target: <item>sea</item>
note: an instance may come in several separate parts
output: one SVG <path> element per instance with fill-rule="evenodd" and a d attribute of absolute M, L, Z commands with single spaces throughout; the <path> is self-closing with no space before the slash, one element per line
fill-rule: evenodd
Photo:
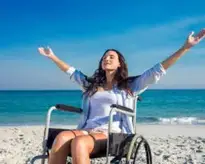
<path fill-rule="evenodd" d="M 205 125 L 205 89 L 150 89 L 141 94 L 142 101 L 138 102 L 137 112 L 137 116 L 136 120 L 138 124 L 161 124 L 180 125 L 184 124 L 201 125 Z M 0 91 L 0 126 L 11 126 L 34 125 L 45 125 L 47 113 L 50 107 L 54 106 L 57 104 L 63 104 L 78 107 L 82 106 L 81 105 L 82 92 L 79 90 L 15 90 L 11 91 Z M 54 111 L 51 116 L 51 124 L 72 125 L 76 125 L 80 117 L 79 114 L 61 111 Z"/>

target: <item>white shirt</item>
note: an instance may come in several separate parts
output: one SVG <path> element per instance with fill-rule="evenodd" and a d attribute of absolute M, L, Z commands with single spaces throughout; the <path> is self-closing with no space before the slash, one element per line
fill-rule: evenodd
<path fill-rule="evenodd" d="M 84 129 L 96 129 L 101 131 L 105 131 L 108 130 L 108 123 L 110 111 L 111 110 L 110 106 L 113 104 L 117 104 L 117 99 L 116 94 L 112 91 L 114 90 L 111 90 L 107 91 L 99 91 L 97 92 L 91 97 L 90 102 L 90 114 L 88 119 L 86 123 L 86 125 Z M 112 131 L 119 132 L 121 131 L 120 126 L 120 118 L 119 114 L 114 113 L 112 127 Z"/>
<path fill-rule="evenodd" d="M 134 95 L 135 98 L 140 94 L 144 92 L 148 87 L 151 84 L 157 83 L 162 76 L 166 74 L 166 71 L 161 64 L 161 63 L 156 64 L 156 65 L 142 73 L 140 77 L 135 79 L 132 83 L 129 84 L 129 86 Z M 83 92 L 84 92 L 86 87 L 89 83 L 86 78 L 86 77 L 82 72 L 78 70 L 73 67 L 70 67 L 66 72 L 69 76 L 71 80 L 75 82 L 80 85 Z M 133 97 L 130 96 L 123 90 L 118 89 L 117 87 L 113 87 L 113 91 L 116 97 L 117 97 L 118 105 L 120 105 L 133 109 L 134 104 L 133 103 Z M 90 104 L 91 106 L 90 99 L 91 97 L 84 95 L 83 94 L 81 108 L 83 109 L 83 113 L 81 114 L 81 118 L 78 125 L 78 129 L 81 129 L 85 127 L 88 119 L 91 117 L 89 117 L 90 109 Z M 132 133 L 134 132 L 132 119 L 128 116 L 123 114 L 122 117 L 122 132 L 125 133 Z M 107 120 L 103 120 L 102 119 L 101 124 L 103 124 L 107 123 Z"/>

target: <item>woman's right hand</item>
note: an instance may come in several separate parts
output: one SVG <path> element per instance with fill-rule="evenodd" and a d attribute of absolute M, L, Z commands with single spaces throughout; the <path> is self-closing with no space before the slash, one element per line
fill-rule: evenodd
<path fill-rule="evenodd" d="M 43 47 L 39 47 L 38 50 L 40 54 L 49 58 L 52 59 L 55 57 L 56 57 L 51 48 L 47 47 L 48 48 Z"/>

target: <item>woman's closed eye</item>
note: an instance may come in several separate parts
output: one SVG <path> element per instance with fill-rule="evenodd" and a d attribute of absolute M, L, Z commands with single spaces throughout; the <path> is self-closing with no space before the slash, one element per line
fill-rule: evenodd
<path fill-rule="evenodd" d="M 114 59 L 116 57 L 114 55 L 111 55 L 103 57 L 103 60 L 110 59 Z"/>

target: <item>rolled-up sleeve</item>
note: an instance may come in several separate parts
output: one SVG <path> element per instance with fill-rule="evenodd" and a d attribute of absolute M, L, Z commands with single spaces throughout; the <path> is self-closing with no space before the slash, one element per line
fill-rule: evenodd
<path fill-rule="evenodd" d="M 73 73 L 74 73 L 76 69 L 73 67 L 71 67 L 65 72 L 71 77 Z"/>
<path fill-rule="evenodd" d="M 86 76 L 80 71 L 74 68 L 75 67 L 70 67 L 66 72 L 66 74 L 70 77 L 71 81 L 72 81 L 76 83 L 81 87 L 82 91 L 85 91 L 85 87 L 89 84 L 88 83 L 86 79 Z"/>
<path fill-rule="evenodd" d="M 139 77 L 134 80 L 131 85 L 131 87 L 132 91 L 136 94 L 140 94 L 146 90 L 148 88 L 149 84 L 154 84 L 158 82 L 162 76 L 166 74 L 166 70 L 163 67 L 161 63 L 159 63 L 157 64 L 153 67 L 146 71 Z"/>

